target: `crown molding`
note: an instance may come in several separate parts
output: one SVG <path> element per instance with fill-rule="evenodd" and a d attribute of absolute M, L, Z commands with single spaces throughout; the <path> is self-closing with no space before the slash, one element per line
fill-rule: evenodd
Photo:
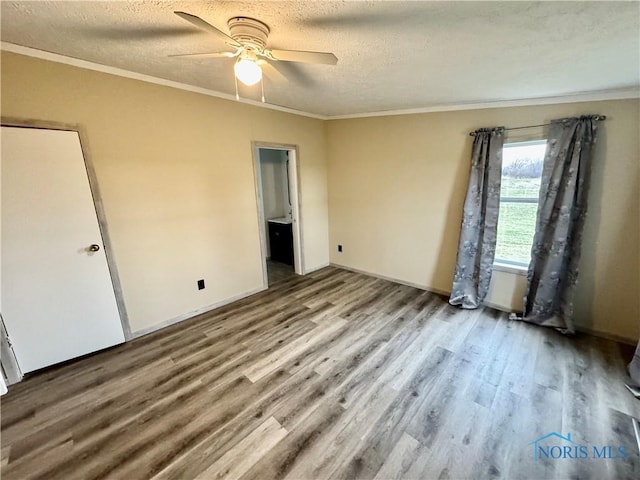
<path fill-rule="evenodd" d="M 498 108 L 533 106 L 600 101 L 628 99 L 635 99 L 640 98 L 640 86 L 620 89 L 616 89 L 577 93 L 569 95 L 509 100 L 504 100 L 476 103 L 443 105 L 411 109 L 382 111 L 365 113 L 328 116 L 325 120 L 335 120 L 390 116 L 456 111 Z"/>
<path fill-rule="evenodd" d="M 521 99 L 501 100 L 477 103 L 455 104 L 446 104 L 426 107 L 339 115 L 321 115 L 272 104 L 241 98 L 237 101 L 235 96 L 221 92 L 165 79 L 62 55 L 6 42 L 0 42 L 0 50 L 99 72 L 205 95 L 249 105 L 321 120 L 336 120 L 405 115 L 454 111 L 546 105 L 640 98 L 640 86 L 627 88 L 575 93 L 568 95 Z"/>
<path fill-rule="evenodd" d="M 249 105 L 317 119 L 326 120 L 326 116 L 305 112 L 282 106 L 241 98 L 237 100 L 235 96 L 221 92 L 165 79 L 92 62 L 32 48 L 6 42 L 0 42 L 0 50 L 63 64 L 145 82 L 228 100 Z"/>

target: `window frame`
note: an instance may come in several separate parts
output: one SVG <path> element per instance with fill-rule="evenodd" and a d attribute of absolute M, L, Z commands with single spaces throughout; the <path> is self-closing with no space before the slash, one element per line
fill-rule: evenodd
<path fill-rule="evenodd" d="M 522 275 L 526 275 L 530 264 L 530 260 L 526 263 L 504 258 L 494 257 L 493 266 L 495 270 L 518 274 Z M 499 210 L 503 203 L 518 203 L 539 204 L 539 195 L 536 197 L 502 197 L 502 174 L 501 172 L 501 195 L 499 201 Z M 507 142 L 503 146 L 503 153 L 505 148 L 514 147 L 519 147 L 545 144 L 545 148 L 548 142 L 548 138 L 540 138 L 532 140 Z M 545 154 L 546 156 L 546 147 Z M 496 241 L 497 244 L 497 236 Z"/>

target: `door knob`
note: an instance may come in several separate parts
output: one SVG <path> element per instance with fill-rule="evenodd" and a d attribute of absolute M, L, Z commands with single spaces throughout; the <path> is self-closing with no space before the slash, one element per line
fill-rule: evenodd
<path fill-rule="evenodd" d="M 89 246 L 88 250 L 91 252 L 96 252 L 100 250 L 100 246 L 97 244 L 93 244 Z"/>

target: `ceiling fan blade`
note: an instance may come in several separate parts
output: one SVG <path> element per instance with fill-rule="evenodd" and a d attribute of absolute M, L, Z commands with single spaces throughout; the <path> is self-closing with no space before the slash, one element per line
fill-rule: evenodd
<path fill-rule="evenodd" d="M 173 57 L 196 58 L 219 58 L 223 57 L 230 58 L 236 57 L 239 53 L 239 52 L 216 52 L 204 53 L 182 54 L 177 54 L 169 55 L 169 57 Z"/>
<path fill-rule="evenodd" d="M 77 32 L 83 35 L 89 35 L 93 38 L 112 41 L 115 40 L 151 41 L 173 37 L 184 37 L 201 35 L 204 33 L 185 24 L 184 26 L 141 26 L 139 25 L 134 28 L 122 26 L 109 25 L 99 26 L 78 26 L 66 28 L 64 30 Z"/>
<path fill-rule="evenodd" d="M 273 59 L 282 61 L 299 62 L 303 63 L 335 65 L 338 61 L 337 57 L 332 53 L 289 50 L 271 49 L 269 51 Z"/>
<path fill-rule="evenodd" d="M 276 83 L 286 83 L 288 80 L 286 76 L 273 65 L 268 62 L 264 60 L 260 60 L 256 63 L 258 63 L 262 69 L 264 74 L 271 80 Z"/>
<path fill-rule="evenodd" d="M 187 21 L 200 28 L 216 35 L 223 40 L 229 44 L 238 47 L 242 46 L 238 42 L 228 35 L 210 24 L 199 17 L 185 12 L 178 11 L 174 11 L 175 14 Z"/>
<path fill-rule="evenodd" d="M 300 63 L 268 60 L 272 70 L 277 71 L 279 75 L 284 76 L 287 80 L 303 87 L 311 87 L 315 85 L 315 82 L 313 76 L 304 65 Z"/>

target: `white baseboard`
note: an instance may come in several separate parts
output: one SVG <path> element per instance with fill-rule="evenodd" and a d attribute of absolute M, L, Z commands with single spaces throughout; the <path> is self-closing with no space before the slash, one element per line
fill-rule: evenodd
<path fill-rule="evenodd" d="M 257 288 L 240 294 L 215 303 L 167 320 L 146 328 L 133 332 L 130 340 L 146 335 L 196 316 L 221 307 L 263 291 L 267 289 L 267 286 L 261 286 Z M 329 262 L 306 270 L 305 275 L 306 275 L 330 266 Z"/>
<path fill-rule="evenodd" d="M 423 290 L 440 295 L 446 296 L 450 296 L 450 292 L 431 287 L 426 285 L 418 284 L 410 282 L 400 279 L 371 272 L 347 266 L 334 263 L 330 263 L 330 267 L 331 266 L 354 272 L 389 281 L 403 285 Z"/>
<path fill-rule="evenodd" d="M 266 287 L 260 286 L 258 288 L 248 291 L 209 305 L 202 307 L 198 309 L 164 321 L 147 328 L 132 332 L 131 340 L 143 336 L 161 329 L 194 317 L 201 314 L 229 304 L 260 292 L 266 290 Z"/>
<path fill-rule="evenodd" d="M 331 265 L 328 261 L 327 263 L 324 263 L 318 266 L 313 267 L 308 269 L 305 269 L 304 275 L 312 273 L 327 267 Z"/>
<path fill-rule="evenodd" d="M 133 332 L 131 339 L 137 338 L 204 313 L 229 304 L 260 292 L 266 290 L 266 286 L 261 286 L 257 288 L 226 299 L 165 321 L 147 328 Z M 404 280 L 334 263 L 325 263 L 307 270 L 305 274 L 309 274 L 327 267 L 331 266 L 385 280 L 430 292 L 447 297 L 450 297 L 450 292 L 435 288 L 425 285 L 408 282 Z M 635 346 L 637 341 L 633 339 L 601 331 L 578 325 L 574 326 L 579 332 L 629 345 Z M 504 312 L 511 313 L 511 310 L 501 306 L 486 302 L 485 306 Z"/>
<path fill-rule="evenodd" d="M 416 288 L 450 298 L 451 292 L 449 291 L 436 288 L 427 285 L 417 284 L 400 279 L 370 272 L 342 265 L 332 263 L 331 265 L 340 268 L 362 274 L 412 287 Z M 513 313 L 514 310 L 504 306 L 484 301 L 483 305 L 496 310 L 508 313 Z"/>
<path fill-rule="evenodd" d="M 416 284 L 399 279 L 370 272 L 339 264 L 332 263 L 329 265 L 339 268 L 381 279 L 431 292 L 437 294 L 448 297 L 450 296 L 450 292 L 431 287 L 424 285 Z M 625 344 L 636 346 L 637 340 L 585 327 L 579 325 L 575 325 L 576 331 L 597 337 L 603 338 Z M 513 313 L 514 311 L 502 306 L 487 302 L 482 303 L 486 306 L 502 312 Z"/>
<path fill-rule="evenodd" d="M 609 333 L 583 326 L 575 325 L 576 331 L 593 336 L 598 337 L 633 346 L 635 347 L 637 344 L 637 340 L 636 340 L 618 335 Z"/>

